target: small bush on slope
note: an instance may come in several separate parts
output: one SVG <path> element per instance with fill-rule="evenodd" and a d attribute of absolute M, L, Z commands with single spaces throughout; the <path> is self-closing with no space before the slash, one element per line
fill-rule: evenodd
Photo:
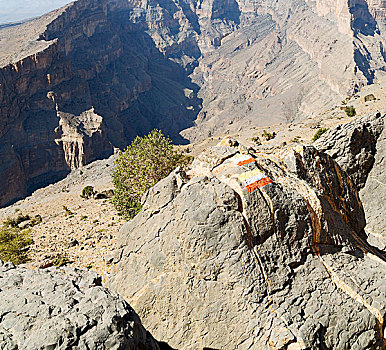
<path fill-rule="evenodd" d="M 13 228 L 17 228 L 20 223 L 30 220 L 30 219 L 29 215 L 23 215 L 21 212 L 16 218 L 12 218 L 8 217 L 3 223 L 4 226 L 6 227 Z"/>
<path fill-rule="evenodd" d="M 348 106 L 345 108 L 345 112 L 348 117 L 354 117 L 356 115 L 356 111 L 354 107 L 352 106 Z"/>
<path fill-rule="evenodd" d="M 89 199 L 94 196 L 95 193 L 94 190 L 93 186 L 85 186 L 87 187 L 83 188 L 82 192 L 81 197 L 85 199 Z"/>
<path fill-rule="evenodd" d="M 311 140 L 315 141 L 319 139 L 327 130 L 328 132 L 328 128 L 320 128 L 320 130 L 319 128 L 313 137 L 313 139 Z"/>
<path fill-rule="evenodd" d="M 191 157 L 185 156 L 174 150 L 171 140 L 163 135 L 160 130 L 153 130 L 147 136 L 141 137 L 137 137 L 118 158 L 115 162 L 115 168 L 112 175 L 115 192 L 112 202 L 119 213 L 129 219 L 133 218 L 141 210 L 141 198 L 144 193 L 162 179 L 168 175 L 176 167 L 180 165 L 185 165 L 190 161 Z"/>
<path fill-rule="evenodd" d="M 25 249 L 28 246 L 33 242 L 28 233 L 28 231 L 22 231 L 18 228 L 4 226 L 0 228 L 0 260 L 6 262 L 10 261 L 15 264 L 19 264 L 23 263 L 27 261 L 27 255 Z"/>
<path fill-rule="evenodd" d="M 275 132 L 271 133 L 270 133 L 265 130 L 264 130 L 262 134 L 262 137 L 267 141 L 274 139 L 276 137 L 276 133 Z"/>

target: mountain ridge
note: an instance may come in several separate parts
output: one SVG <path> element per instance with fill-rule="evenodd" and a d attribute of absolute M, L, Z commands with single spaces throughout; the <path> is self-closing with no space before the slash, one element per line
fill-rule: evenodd
<path fill-rule="evenodd" d="M 8 46 L 9 50 L 2 50 L 0 77 L 0 150 L 3 160 L 0 173 L 8 179 L 0 189 L 0 206 L 29 194 L 35 189 L 62 178 L 71 170 L 112 154 L 115 147 L 123 148 L 137 135 L 142 135 L 154 128 L 160 128 L 177 143 L 195 142 L 239 128 L 287 123 L 319 113 L 321 108 L 331 107 L 347 95 L 384 76 L 384 3 L 355 1 L 345 5 L 344 1 L 328 2 L 269 0 L 254 4 L 244 1 L 228 0 L 224 2 L 214 0 L 177 2 L 170 0 L 155 2 L 113 0 L 89 1 L 79 0 L 59 10 L 20 26 L 2 29 L 0 33 L 0 47 Z M 21 38 L 15 45 L 11 36 Z M 17 174 L 18 180 L 11 179 L 9 174 Z"/>

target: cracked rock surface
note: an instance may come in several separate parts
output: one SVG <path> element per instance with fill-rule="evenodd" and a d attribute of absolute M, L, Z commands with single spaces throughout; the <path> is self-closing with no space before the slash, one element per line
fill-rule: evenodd
<path fill-rule="evenodd" d="M 369 242 L 381 250 L 386 251 L 386 215 L 385 206 L 382 202 L 382 198 L 386 198 L 386 174 L 385 170 L 386 148 L 386 130 L 385 125 L 386 113 L 378 113 L 364 117 L 329 131 L 318 140 L 316 146 L 319 150 L 324 151 L 330 155 L 350 176 L 355 185 L 360 189 L 359 194 L 363 205 L 366 218 L 366 232 L 368 235 Z"/>
<path fill-rule="evenodd" d="M 283 151 L 281 156 L 274 157 L 261 153 L 254 153 L 228 139 L 202 153 L 194 162 L 188 179 L 179 169 L 154 187 L 144 198 L 144 210 L 135 218 L 123 226 L 118 236 L 118 249 L 107 285 L 117 291 L 135 308 L 147 329 L 158 339 L 162 339 L 176 349 L 357 349 L 382 349 L 384 345 L 383 332 L 386 309 L 386 271 L 384 257 L 366 241 L 364 211 L 355 186 L 349 177 L 331 157 L 311 146 L 301 146 Z"/>
<path fill-rule="evenodd" d="M 0 350 L 28 349 L 32 350 L 43 349 L 143 349 L 159 349 L 157 343 L 143 327 L 138 316 L 134 311 L 122 298 L 101 286 L 100 278 L 96 273 L 72 268 L 51 268 L 44 270 L 30 270 L 22 268 L 15 268 L 12 263 L 0 262 Z"/>

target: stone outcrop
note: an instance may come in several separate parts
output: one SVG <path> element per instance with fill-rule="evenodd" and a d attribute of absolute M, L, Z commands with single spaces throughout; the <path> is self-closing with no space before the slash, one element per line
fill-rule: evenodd
<path fill-rule="evenodd" d="M 29 349 L 33 350 L 40 349 L 107 349 L 158 350 L 159 346 L 149 333 L 144 329 L 137 314 L 122 298 L 102 287 L 100 279 L 96 274 L 85 270 L 79 270 L 71 268 L 51 268 L 44 270 L 29 270 L 22 268 L 16 268 L 10 263 L 0 262 L 0 349 L 4 350 Z"/>
<path fill-rule="evenodd" d="M 386 315 L 385 258 L 366 241 L 364 210 L 353 182 L 332 157 L 312 146 L 299 146 L 287 149 L 275 157 L 247 149 L 231 139 L 225 139 L 218 146 L 207 149 L 194 162 L 188 177 L 179 169 L 151 189 L 143 199 L 143 211 L 121 228 L 117 243 L 119 248 L 112 259 L 111 273 L 107 285 L 118 292 L 135 308 L 147 329 L 156 337 L 165 341 L 173 348 L 182 349 L 210 348 L 217 349 L 384 349 L 384 319 Z"/>
<path fill-rule="evenodd" d="M 369 236 L 369 241 L 384 251 L 386 247 L 386 214 L 385 207 L 382 203 L 382 198 L 386 198 L 386 177 L 385 170 L 386 134 L 385 122 L 386 116 L 384 112 L 368 116 L 338 127 L 325 133 L 315 144 L 318 149 L 327 153 L 333 158 L 350 177 L 359 190 L 359 194 L 365 211 L 367 224 L 366 231 Z"/>
<path fill-rule="evenodd" d="M 201 140 L 211 135 L 228 133 L 250 125 L 257 126 L 287 122 L 317 113 L 384 75 L 384 2 L 359 0 L 351 1 L 336 0 L 332 1 L 268 0 L 253 2 L 241 0 L 167 1 L 78 0 L 62 9 L 21 25 L 0 29 L 0 132 L 1 176 L 6 179 L 0 186 L 0 205 L 4 205 L 64 176 L 71 170 L 96 159 L 111 156 L 114 147 L 123 148 L 136 136 L 158 127 L 179 143 Z M 16 174 L 18 179 L 8 179 L 10 174 Z"/>

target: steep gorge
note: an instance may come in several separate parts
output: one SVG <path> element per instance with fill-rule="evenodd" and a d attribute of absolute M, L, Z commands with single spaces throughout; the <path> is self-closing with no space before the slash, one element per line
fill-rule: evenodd
<path fill-rule="evenodd" d="M 384 74 L 384 35 L 385 5 L 383 1 L 300 1 L 268 0 L 257 2 L 236 0 L 136 1 L 115 0 L 91 1 L 79 0 L 62 9 L 19 26 L 0 30 L 0 144 L 0 173 L 3 180 L 0 186 L 0 206 L 25 196 L 36 188 L 59 179 L 73 169 L 113 153 L 114 147 L 123 148 L 136 136 L 158 126 L 179 143 L 198 140 L 211 135 L 225 133 L 252 125 L 264 125 L 286 122 L 319 112 L 364 85 L 371 83 Z"/>

